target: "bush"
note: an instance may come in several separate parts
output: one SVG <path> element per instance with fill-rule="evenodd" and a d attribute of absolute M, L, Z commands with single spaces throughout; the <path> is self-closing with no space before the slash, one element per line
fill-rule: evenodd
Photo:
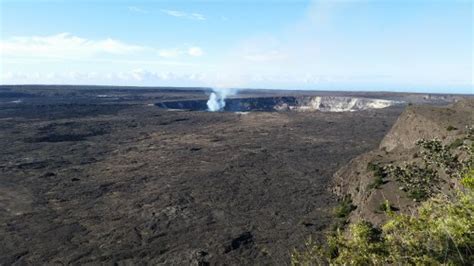
<path fill-rule="evenodd" d="M 474 126 L 466 126 L 466 135 L 467 133 L 466 139 L 468 139 L 474 141 Z"/>
<path fill-rule="evenodd" d="M 378 212 L 389 213 L 389 214 L 393 212 L 394 211 L 398 210 L 398 208 L 396 208 L 387 200 L 383 201 L 385 202 L 380 203 L 377 210 Z"/>
<path fill-rule="evenodd" d="M 474 169 L 471 169 L 461 180 L 461 184 L 468 189 L 473 190 L 474 190 Z"/>
<path fill-rule="evenodd" d="M 385 168 L 375 163 L 371 162 L 369 162 L 367 166 L 367 170 L 372 171 L 375 178 L 373 182 L 368 185 L 368 189 L 378 189 L 382 185 L 385 183 L 384 179 L 387 175 Z"/>
<path fill-rule="evenodd" d="M 451 143 L 448 147 L 448 149 L 455 149 L 462 146 L 464 142 L 464 140 L 459 138 L 457 139 Z"/>
<path fill-rule="evenodd" d="M 418 216 L 402 215 L 396 215 L 388 222 L 383 227 L 385 243 L 391 256 L 391 261 L 399 261 L 408 264 L 437 264 L 441 263 L 453 265 L 462 265 L 474 261 L 474 256 L 472 248 L 474 245 L 474 236 L 472 233 L 474 229 L 474 219 L 471 218 L 474 211 L 474 198 L 472 192 L 466 194 L 460 192 L 455 198 L 451 199 L 439 196 L 431 199 L 421 206 L 418 210 Z"/>
<path fill-rule="evenodd" d="M 474 212 L 474 193 L 470 188 L 465 191 L 458 191 L 453 197 L 437 196 L 428 200 L 417 209 L 417 214 L 409 215 L 389 213 L 390 219 L 379 229 L 364 221 L 350 225 L 347 234 L 339 230 L 334 234 L 328 236 L 326 246 L 317 245 L 313 242 L 307 242 L 304 250 L 293 252 L 291 258 L 292 265 L 384 265 L 388 264 L 407 265 L 469 265 L 474 259 L 474 233 L 474 220 L 471 216 Z"/>
<path fill-rule="evenodd" d="M 421 155 L 422 153 L 425 165 L 432 167 L 441 168 L 446 174 L 452 178 L 460 178 L 465 172 L 473 163 L 472 154 L 472 147 L 466 146 L 464 144 L 464 139 L 468 139 L 466 138 L 460 140 L 456 140 L 452 143 L 446 146 L 442 144 L 440 140 L 435 138 L 430 140 L 422 139 L 417 141 L 417 145 L 422 148 Z M 464 150 L 468 155 L 466 160 L 461 160 L 459 157 L 459 151 L 453 151 L 457 148 L 460 148 L 460 150 Z"/>
<path fill-rule="evenodd" d="M 447 131 L 450 131 L 457 130 L 457 128 L 451 125 L 450 124 L 447 128 Z"/>
<path fill-rule="evenodd" d="M 352 204 L 352 199 L 349 197 L 347 197 L 342 200 L 339 203 L 334 209 L 334 213 L 336 217 L 341 218 L 347 218 L 352 211 L 357 207 Z"/>
<path fill-rule="evenodd" d="M 379 167 L 379 165 L 378 164 L 373 162 L 369 162 L 367 165 L 367 170 L 370 171 L 376 171 Z"/>
<path fill-rule="evenodd" d="M 380 186 L 384 184 L 384 182 L 383 178 L 379 176 L 375 176 L 375 177 L 374 181 L 367 186 L 369 190 L 370 189 L 376 189 L 380 188 Z"/>
<path fill-rule="evenodd" d="M 400 183 L 400 189 L 407 192 L 410 198 L 414 199 L 416 201 L 421 201 L 425 200 L 437 192 L 439 188 L 438 185 L 440 180 L 436 172 L 429 168 L 424 167 L 420 167 L 413 163 L 405 166 L 404 167 L 394 166 L 387 167 L 388 174 Z"/>
<path fill-rule="evenodd" d="M 465 153 L 466 160 L 461 160 L 438 140 L 433 140 L 422 140 L 418 142 L 422 149 L 424 165 L 419 166 L 412 163 L 402 167 L 390 165 L 383 168 L 385 174 L 392 175 L 413 198 L 419 200 L 426 200 L 410 215 L 393 213 L 393 208 L 387 200 L 379 206 L 379 210 L 388 214 L 388 221 L 378 229 L 368 222 L 363 221 L 349 225 L 347 231 L 338 230 L 327 236 L 326 245 L 318 245 L 311 241 L 306 242 L 304 250 L 295 250 L 291 256 L 291 265 L 471 265 L 474 260 L 474 168 L 473 143 L 468 146 L 463 143 L 460 147 Z M 439 180 L 438 171 L 443 171 L 451 177 L 459 177 L 462 187 L 448 195 L 435 194 Z M 341 203 L 337 212 L 343 217 L 347 217 L 352 209 L 352 201 L 346 200 Z M 376 172 L 380 167 L 374 164 L 369 164 L 368 169 Z M 474 137 L 474 130 L 470 127 L 468 133 L 467 141 Z"/>
<path fill-rule="evenodd" d="M 349 231 L 352 238 L 346 238 L 340 230 L 333 235 L 328 236 L 327 241 L 327 246 L 325 247 L 315 244 L 311 239 L 305 243 L 305 250 L 301 252 L 294 251 L 291 256 L 291 265 L 323 265 L 328 264 L 343 265 L 347 264 L 354 265 L 372 265 L 384 263 L 383 257 L 386 255 L 381 240 L 381 232 L 377 229 L 367 222 L 361 222 L 350 226 Z"/>
<path fill-rule="evenodd" d="M 449 145 L 443 145 L 441 141 L 435 138 L 430 140 L 422 139 L 416 142 L 421 149 L 420 153 L 424 162 L 420 165 L 413 163 L 403 166 L 396 166 L 390 165 L 383 168 L 385 174 L 392 177 L 400 183 L 400 189 L 406 191 L 410 197 L 416 201 L 424 201 L 438 192 L 440 179 L 439 172 L 443 172 L 452 178 L 460 178 L 473 163 L 472 154 L 472 148 L 465 145 L 464 141 L 466 138 L 457 139 Z M 466 159 L 460 159 L 460 154 L 464 152 Z"/>

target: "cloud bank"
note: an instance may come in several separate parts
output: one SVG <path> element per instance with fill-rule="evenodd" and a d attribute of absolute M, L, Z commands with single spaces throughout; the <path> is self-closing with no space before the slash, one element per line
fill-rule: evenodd
<path fill-rule="evenodd" d="M 108 38 L 101 40 L 90 40 L 78 37 L 68 33 L 60 33 L 55 35 L 45 36 L 15 37 L 5 40 L 0 41 L 0 56 L 4 57 L 8 56 L 23 57 L 51 57 L 56 58 L 91 57 L 98 54 L 104 54 L 123 55 L 143 51 L 147 47 L 125 43 L 114 39 Z"/>
<path fill-rule="evenodd" d="M 3 58 L 13 57 L 18 58 L 45 58 L 64 59 L 66 60 L 99 58 L 104 55 L 118 56 L 145 55 L 149 58 L 158 56 L 168 58 L 181 56 L 185 55 L 195 57 L 202 56 L 204 53 L 201 47 L 195 46 L 190 46 L 187 48 L 175 48 L 161 49 L 140 45 L 127 43 L 116 39 L 108 38 L 98 40 L 94 40 L 83 38 L 67 33 L 60 33 L 55 35 L 43 36 L 28 36 L 14 37 L 4 40 L 0 40 L 0 56 Z"/>

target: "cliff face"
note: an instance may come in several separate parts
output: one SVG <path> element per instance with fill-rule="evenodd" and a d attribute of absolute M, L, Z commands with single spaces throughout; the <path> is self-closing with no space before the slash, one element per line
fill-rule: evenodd
<path fill-rule="evenodd" d="M 372 109 L 379 109 L 388 107 L 397 104 L 401 104 L 400 102 L 388 100 L 351 97 L 316 96 L 318 97 L 304 97 L 297 100 L 297 105 L 288 107 L 292 110 L 303 111 L 314 111 L 316 110 L 324 112 L 348 112 Z"/>
<path fill-rule="evenodd" d="M 282 97 L 264 97 L 242 98 L 231 98 L 225 99 L 225 106 L 221 109 L 224 111 L 309 111 L 334 112 L 350 112 L 373 109 L 380 109 L 395 105 L 405 104 L 401 101 L 356 97 L 330 96 L 286 96 Z M 197 99 L 187 100 L 159 102 L 155 104 L 160 108 L 173 109 L 181 109 L 197 111 L 204 111 L 208 109 L 207 100 Z"/>
<path fill-rule="evenodd" d="M 443 142 L 451 142 L 456 135 L 451 133 L 459 133 L 459 130 L 453 130 L 452 128 L 462 129 L 467 125 L 472 125 L 474 118 L 474 100 L 462 100 L 448 107 L 416 106 L 408 106 L 399 118 L 393 127 L 382 141 L 379 148 L 389 151 L 396 149 L 406 150 L 415 147 L 416 140 L 423 138 L 432 138 L 436 137 L 440 138 L 444 137 Z"/>
<path fill-rule="evenodd" d="M 390 164 L 418 162 L 421 160 L 416 155 L 418 148 L 415 143 L 422 138 L 429 139 L 438 138 L 446 145 L 465 135 L 465 127 L 474 125 L 474 99 L 467 99 L 446 107 L 420 106 L 408 106 L 382 141 L 378 149 L 368 152 L 357 157 L 334 174 L 332 191 L 341 198 L 350 196 L 356 208 L 349 217 L 351 221 L 363 219 L 379 225 L 386 219 L 386 214 L 379 208 L 386 199 L 394 205 L 395 210 L 403 212 L 409 212 L 412 206 L 417 204 L 403 191 L 399 189 L 400 183 L 387 177 L 377 184 L 372 165 L 386 165 Z M 446 177 L 442 177 L 442 190 L 449 190 L 450 180 Z"/>

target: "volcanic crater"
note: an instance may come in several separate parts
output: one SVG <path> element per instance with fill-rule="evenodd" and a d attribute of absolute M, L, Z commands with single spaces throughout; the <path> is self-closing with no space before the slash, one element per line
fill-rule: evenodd
<path fill-rule="evenodd" d="M 225 99 L 225 105 L 221 111 L 236 112 L 261 111 L 269 112 L 270 111 L 286 111 L 290 110 L 297 111 L 312 111 L 335 112 L 357 111 L 371 109 L 380 109 L 395 105 L 403 105 L 402 101 L 387 100 L 370 98 L 354 97 L 330 96 L 302 96 L 298 97 L 292 96 L 281 96 L 279 97 L 263 97 L 241 98 L 231 98 Z M 165 101 L 156 103 L 158 107 L 166 109 L 173 109 L 193 111 L 204 111 L 209 110 L 208 105 L 209 100 L 199 99 L 194 100 Z"/>

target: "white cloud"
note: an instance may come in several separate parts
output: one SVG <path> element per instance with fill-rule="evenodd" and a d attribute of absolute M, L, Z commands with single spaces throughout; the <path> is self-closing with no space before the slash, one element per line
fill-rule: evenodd
<path fill-rule="evenodd" d="M 206 17 L 203 15 L 199 13 L 193 13 L 189 16 L 192 18 L 198 20 L 206 20 Z"/>
<path fill-rule="evenodd" d="M 190 47 L 188 50 L 188 54 L 195 57 L 198 57 L 203 55 L 203 52 L 201 48 L 199 47 Z"/>
<path fill-rule="evenodd" d="M 170 49 L 162 49 L 158 50 L 158 55 L 161 57 L 167 58 L 171 58 L 178 57 L 184 55 L 188 55 L 194 57 L 198 57 L 203 55 L 204 53 L 202 49 L 202 48 L 195 46 L 191 47 L 187 49 L 176 48 Z"/>
<path fill-rule="evenodd" d="M 122 41 L 109 38 L 96 40 L 87 39 L 76 36 L 69 33 L 60 33 L 55 35 L 41 36 L 14 37 L 0 41 L 0 56 L 5 63 L 16 63 L 16 64 L 33 62 L 39 60 L 44 63 L 50 62 L 73 61 L 97 62 L 101 61 L 114 62 L 122 61 L 131 62 L 142 62 L 146 63 L 153 62 L 160 58 L 193 57 L 197 57 L 203 55 L 203 50 L 197 46 L 160 49 L 139 45 L 126 43 Z"/>
<path fill-rule="evenodd" d="M 158 51 L 158 54 L 160 57 L 169 58 L 180 56 L 182 53 L 182 51 L 178 49 L 162 49 Z"/>
<path fill-rule="evenodd" d="M 82 38 L 66 33 L 62 33 L 54 35 L 46 36 L 15 37 L 5 40 L 0 40 L 0 57 L 9 56 L 35 58 L 40 57 L 59 58 L 68 59 L 90 57 L 99 54 L 105 54 L 120 55 L 129 54 L 146 50 L 146 47 L 129 44 L 109 38 L 101 40 L 90 40 Z"/>
<path fill-rule="evenodd" d="M 137 13 L 146 14 L 150 13 L 147 10 L 140 8 L 136 6 L 129 6 L 127 7 L 129 11 Z"/>
<path fill-rule="evenodd" d="M 278 51 L 274 50 L 272 51 L 257 53 L 248 54 L 244 55 L 244 59 L 255 62 L 268 62 L 281 60 L 286 58 L 286 55 Z"/>
<path fill-rule="evenodd" d="M 0 73 L 0 84 L 86 84 L 109 85 L 132 85 L 155 86 L 206 86 L 205 80 L 206 76 L 202 73 L 178 73 L 167 71 L 152 71 L 139 68 L 126 71 L 112 72 L 79 72 L 75 71 L 65 72 L 34 72 L 30 73 L 24 72 L 4 72 Z"/>
<path fill-rule="evenodd" d="M 178 17 L 185 17 L 186 15 L 186 13 L 178 11 L 172 10 L 166 10 L 162 9 L 164 10 L 160 10 L 164 13 L 171 16 Z"/>
<path fill-rule="evenodd" d="M 197 20 L 202 20 L 200 21 L 206 20 L 206 18 L 203 14 L 197 13 L 188 13 L 180 11 L 174 10 L 163 9 L 160 11 L 170 16 L 176 17 L 179 18 Z"/>

